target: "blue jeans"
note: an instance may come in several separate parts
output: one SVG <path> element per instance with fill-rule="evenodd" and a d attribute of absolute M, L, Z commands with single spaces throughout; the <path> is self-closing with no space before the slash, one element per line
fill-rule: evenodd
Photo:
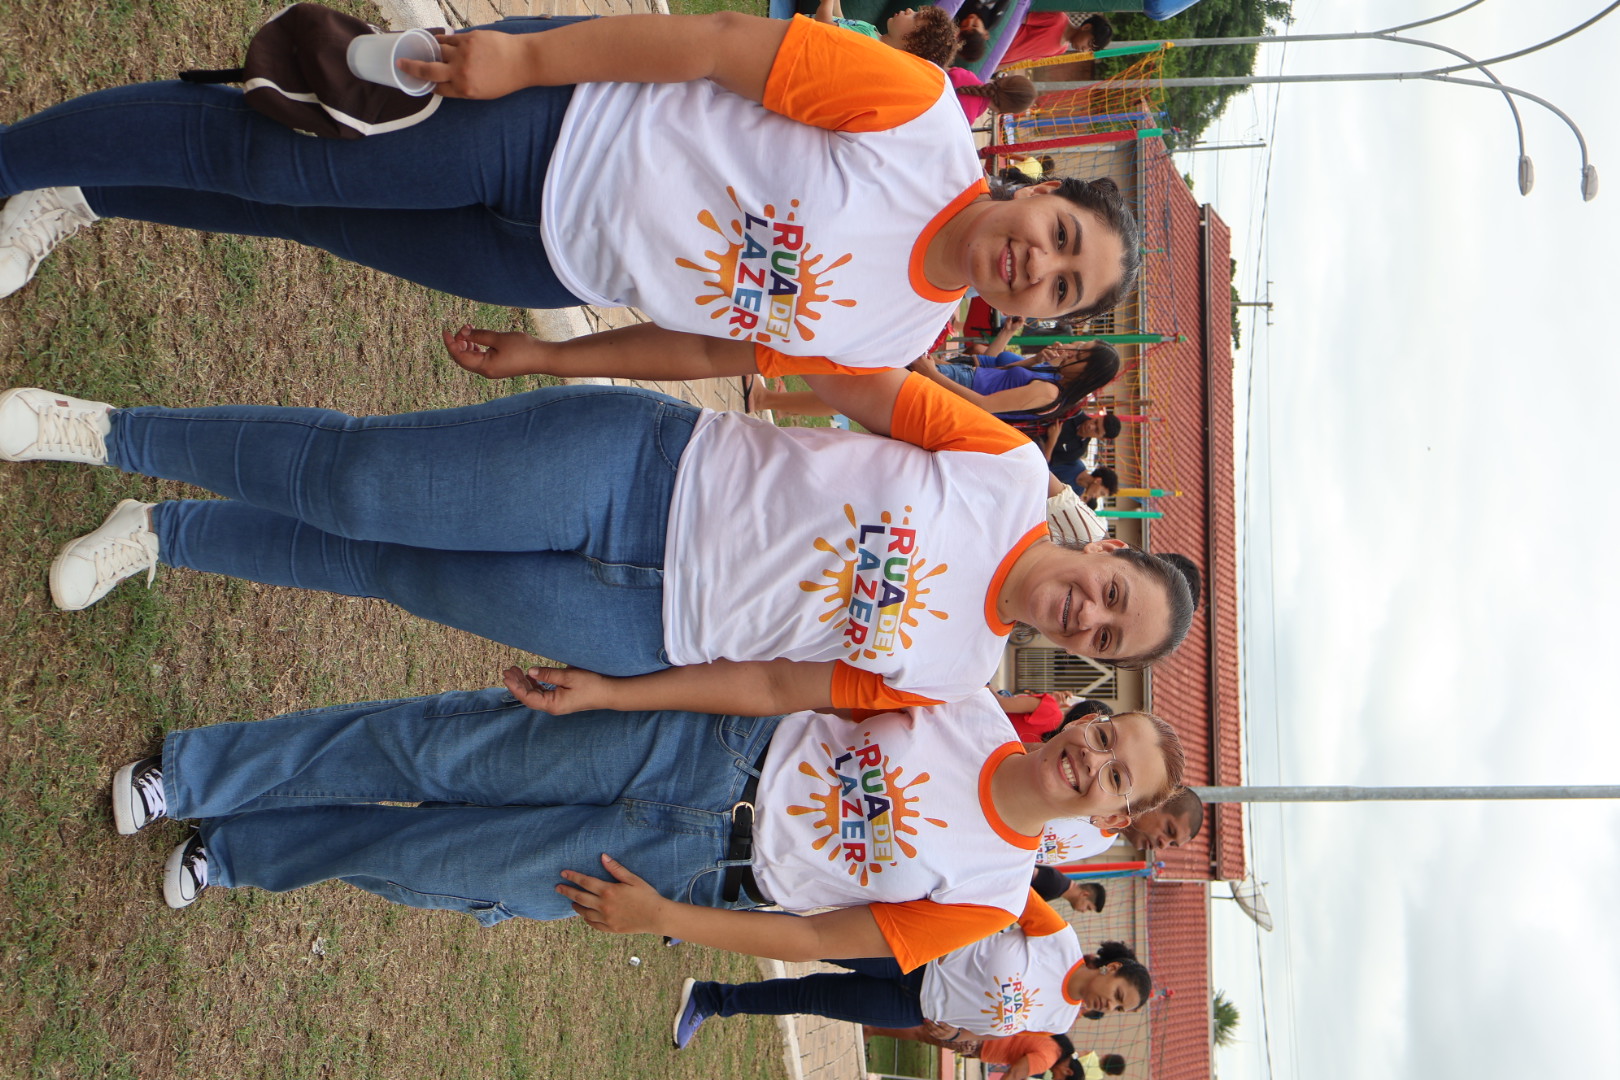
<path fill-rule="evenodd" d="M 728 1016 L 743 1014 L 786 1015 L 800 1014 L 815 1015 L 881 1027 L 901 1028 L 919 1025 L 924 1019 L 919 999 L 926 965 L 905 974 L 893 958 L 827 960 L 850 970 L 846 973 L 819 973 L 802 977 L 737 984 L 699 982 L 691 995 L 698 1008 L 709 1015 Z"/>
<path fill-rule="evenodd" d="M 500 688 L 396 701 L 350 704 L 253 721 L 172 732 L 163 743 L 163 774 L 169 814 L 178 818 L 200 818 L 212 884 L 284 891 L 335 878 L 408 906 L 469 912 L 485 926 L 510 918 L 559 919 L 572 915 L 568 901 L 554 891 L 563 868 L 606 878 L 598 856 L 609 853 L 670 899 L 708 906 L 751 907 L 746 898 L 728 906 L 721 897 L 732 811 L 781 718 L 718 716 L 671 711 L 631 713 L 589 712 L 559 718 L 524 708 Z M 379 801 L 432 803 L 417 807 L 369 805 Z"/>
<path fill-rule="evenodd" d="M 970 362 L 947 361 L 936 363 L 936 369 L 944 376 L 957 383 L 970 389 L 974 388 L 974 375 L 977 367 Z"/>
<path fill-rule="evenodd" d="M 532 87 L 492 101 L 443 100 L 433 116 L 405 130 L 356 140 L 319 139 L 301 135 L 253 111 L 236 88 L 161 81 L 114 88 L 71 99 L 0 131 L 0 195 L 42 187 L 79 186 L 95 213 L 210 231 L 287 238 L 441 291 L 503 306 L 558 307 L 579 304 L 551 270 L 539 233 L 542 183 L 573 87 Z M 485 27 L 511 33 L 538 32 L 579 20 L 519 18 Z"/>
<path fill-rule="evenodd" d="M 323 409 L 240 406 L 195 409 L 135 408 L 112 412 L 108 460 L 122 470 L 195 484 L 226 498 L 159 503 L 152 516 L 162 562 L 266 583 L 386 599 L 421 617 L 575 665 L 620 676 L 667 668 L 662 616 L 664 544 L 676 469 L 700 410 L 667 396 L 634 388 L 570 386 L 546 388 L 461 408 L 363 418 Z"/>

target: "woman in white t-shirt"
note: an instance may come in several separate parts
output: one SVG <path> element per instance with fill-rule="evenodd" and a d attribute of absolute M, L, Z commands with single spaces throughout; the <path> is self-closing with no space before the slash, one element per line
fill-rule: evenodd
<path fill-rule="evenodd" d="M 1004 312 L 1037 316 L 1096 312 L 1117 303 L 1137 271 L 1140 243 L 1131 215 L 1111 181 L 1037 184 L 1007 202 L 992 199 L 954 93 L 940 68 L 880 42 L 805 19 L 773 20 L 731 14 L 512 19 L 463 34 L 441 35 L 444 63 L 400 62 L 408 73 L 438 83 L 437 111 L 410 128 L 353 140 L 307 138 L 254 112 L 235 88 L 178 82 L 134 84 L 73 99 L 0 130 L 6 206 L 0 217 L 0 296 L 23 286 L 54 243 L 100 216 L 133 218 L 213 231 L 289 238 L 443 291 L 505 306 L 630 305 L 671 335 L 704 334 L 715 349 L 700 371 L 678 369 L 657 349 L 643 356 L 644 373 L 657 378 L 900 367 L 927 349 L 969 286 Z"/>
<path fill-rule="evenodd" d="M 677 1009 L 675 1042 L 682 1048 L 708 1017 L 743 1015 L 816 1015 L 883 1028 L 924 1028 L 929 1036 L 950 1041 L 980 1036 L 1003 1037 L 1024 1032 L 1067 1032 L 1082 1015 L 1093 1017 L 1139 1009 L 1151 998 L 1152 976 L 1129 947 L 1120 942 L 1106 942 L 1093 954 L 1085 954 L 1071 929 L 1042 900 L 1032 900 L 1031 907 L 1046 909 L 1039 919 L 1027 911 L 1019 925 L 952 951 L 918 969 L 905 971 L 891 959 L 878 958 L 839 962 L 849 971 L 739 984 L 687 980 Z"/>
<path fill-rule="evenodd" d="M 1104 750 L 1077 735 L 1027 753 L 985 690 L 961 703 L 850 720 L 819 712 L 752 718 L 660 710 L 560 718 L 525 708 L 503 689 L 336 706 L 269 719 L 170 732 L 158 754 L 120 769 L 112 784 L 115 823 L 127 835 L 165 817 L 201 819 L 198 831 L 171 852 L 163 883 L 171 907 L 189 906 L 207 886 L 251 886 L 278 892 L 336 879 L 408 906 L 464 912 L 486 927 L 514 917 L 557 920 L 579 913 L 600 930 L 660 933 L 741 952 L 783 958 L 888 956 L 907 969 L 1010 925 L 1024 909 L 1037 836 L 1050 817 L 1097 814 L 1123 826 L 1128 808 L 1161 802 L 1181 780 L 1183 760 L 1173 729 L 1145 713 L 1114 721 Z M 794 911 L 838 909 L 806 918 L 722 911 L 774 902 Z M 521 672 L 510 669 L 507 690 L 526 688 Z M 605 866 L 613 881 L 576 872 Z"/>
<path fill-rule="evenodd" d="M 1014 622 L 1028 623 L 1074 653 L 1143 665 L 1177 646 L 1190 626 L 1193 599 L 1181 571 L 1110 539 L 1072 550 L 1049 541 L 1044 503 L 1051 481 L 1039 451 L 1024 437 L 918 376 L 895 371 L 817 378 L 857 388 L 845 410 L 887 438 L 821 429 L 781 429 L 734 412 L 714 413 L 632 387 L 556 386 L 457 409 L 360 419 L 329 410 L 252 407 L 121 409 L 30 389 L 0 394 L 0 458 L 84 461 L 195 484 L 226 498 L 121 504 L 98 530 L 66 546 L 51 569 L 52 597 L 65 610 L 89 606 L 122 580 L 165 563 L 269 583 L 387 599 L 420 616 L 541 655 L 622 679 L 566 671 L 552 680 L 567 691 L 538 704 L 550 710 L 671 707 L 765 715 L 807 707 L 881 708 L 962 699 L 989 681 Z"/>

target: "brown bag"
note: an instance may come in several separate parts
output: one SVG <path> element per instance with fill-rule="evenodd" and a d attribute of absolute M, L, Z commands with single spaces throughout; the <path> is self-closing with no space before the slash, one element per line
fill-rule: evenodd
<path fill-rule="evenodd" d="M 381 32 L 378 27 L 315 3 L 295 3 L 272 16 L 251 39 L 242 68 L 183 71 L 179 77 L 185 81 L 203 83 L 242 83 L 246 102 L 260 113 L 299 132 L 325 138 L 354 139 L 406 128 L 430 116 L 443 100 L 437 93 L 416 97 L 394 88 L 359 79 L 349 71 L 346 55 L 349 42 L 359 35 Z"/>

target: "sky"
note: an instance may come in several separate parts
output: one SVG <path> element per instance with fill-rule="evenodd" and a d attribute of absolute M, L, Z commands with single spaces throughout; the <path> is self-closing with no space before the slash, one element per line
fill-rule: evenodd
<path fill-rule="evenodd" d="M 1204 137 L 1211 142 L 1269 141 L 1269 149 L 1186 155 L 1196 194 L 1231 224 L 1243 298 L 1273 300 L 1274 311 L 1248 319 L 1237 363 L 1247 777 L 1255 784 L 1620 784 L 1616 694 L 1606 683 L 1620 638 L 1620 577 L 1611 547 L 1620 530 L 1609 461 L 1620 401 L 1613 322 L 1620 276 L 1620 111 L 1615 110 L 1620 12 L 1568 42 L 1495 68 L 1500 79 L 1550 100 L 1574 117 L 1613 189 L 1583 203 L 1577 142 L 1563 123 L 1534 103 L 1520 102 L 1537 183 L 1527 198 L 1516 190 L 1517 145 L 1508 108 L 1492 91 L 1419 82 L 1267 88 L 1237 98 Z M 1228 902 L 1214 902 L 1213 981 L 1243 1012 L 1238 1045 L 1216 1056 L 1221 1078 L 1620 1076 L 1620 805 L 1602 802 L 1254 806 L 1249 812 L 1251 863 L 1278 922 L 1264 935 Z M 1604 0 L 1488 0 L 1470 13 L 1412 32 L 1486 58 L 1553 36 L 1599 11 Z M 1425 69 L 1441 62 L 1438 53 L 1377 42 L 1264 48 L 1258 70 L 1291 74 Z M 1372 30 L 1448 11 L 1463 0 L 1296 0 L 1294 33 Z"/>

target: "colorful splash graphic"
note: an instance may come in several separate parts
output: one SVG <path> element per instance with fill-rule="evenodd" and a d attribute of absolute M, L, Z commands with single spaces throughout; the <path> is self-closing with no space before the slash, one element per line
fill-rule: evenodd
<path fill-rule="evenodd" d="M 863 888 L 877 875 L 918 854 L 909 837 L 919 836 L 919 822 L 943 829 L 950 827 L 944 819 L 923 816 L 915 807 L 921 796 L 912 791 L 928 782 L 931 775 L 924 771 L 908 782 L 903 780 L 904 766 L 892 764 L 870 731 L 864 731 L 859 742 L 836 749 L 827 743 L 820 744 L 825 763 L 801 762 L 797 771 L 827 785 L 826 793 L 811 793 L 812 806 L 789 805 L 789 815 L 818 814 L 819 818 L 812 823 L 817 834 L 811 846 L 814 851 L 826 850 L 829 861 L 841 863 Z"/>
<path fill-rule="evenodd" d="M 993 977 L 995 989 L 983 991 L 991 1007 L 981 1007 L 981 1013 L 986 1017 L 987 1030 L 997 1034 L 1008 1034 L 1024 1030 L 1027 1025 L 1027 1018 L 1038 1002 L 1040 991 L 1039 987 L 1026 987 L 1021 974 L 1004 977 Z"/>
<path fill-rule="evenodd" d="M 822 581 L 800 581 L 803 592 L 823 592 L 829 607 L 820 617 L 821 623 L 839 620 L 836 625 L 850 661 L 860 657 L 870 660 L 910 647 L 922 613 L 944 621 L 950 617 L 946 611 L 928 608 L 927 599 L 932 590 L 925 582 L 949 570 L 948 564 L 931 565 L 920 553 L 917 531 L 909 526 L 912 507 L 906 506 L 897 524 L 893 513 L 884 510 L 874 522 L 860 522 L 852 506 L 845 503 L 844 514 L 854 532 L 839 547 L 833 540 L 817 537 L 814 547 L 837 558 L 837 565 L 822 572 Z"/>
<path fill-rule="evenodd" d="M 1070 836 L 1057 834 L 1049 826 L 1042 834 L 1040 848 L 1037 854 L 1037 862 L 1044 865 L 1058 865 L 1070 861 L 1070 852 L 1074 850 L 1070 843 Z"/>
<path fill-rule="evenodd" d="M 724 320 L 728 336 L 780 348 L 784 343 L 813 341 L 816 336 L 814 324 L 824 316 L 815 306 L 826 304 L 854 308 L 857 300 L 832 297 L 833 273 L 853 259 L 847 252 L 822 267 L 825 256 L 814 251 L 803 225 L 796 223 L 798 200 L 791 200 L 785 215 L 768 202 L 758 214 L 742 209 L 734 189 L 726 188 L 736 215 L 723 225 L 709 209 L 699 212 L 697 221 L 720 237 L 724 250 L 706 252 L 708 266 L 678 257 L 675 264 L 703 275 L 705 291 L 693 299 L 700 306 L 711 306 L 710 319 Z"/>

